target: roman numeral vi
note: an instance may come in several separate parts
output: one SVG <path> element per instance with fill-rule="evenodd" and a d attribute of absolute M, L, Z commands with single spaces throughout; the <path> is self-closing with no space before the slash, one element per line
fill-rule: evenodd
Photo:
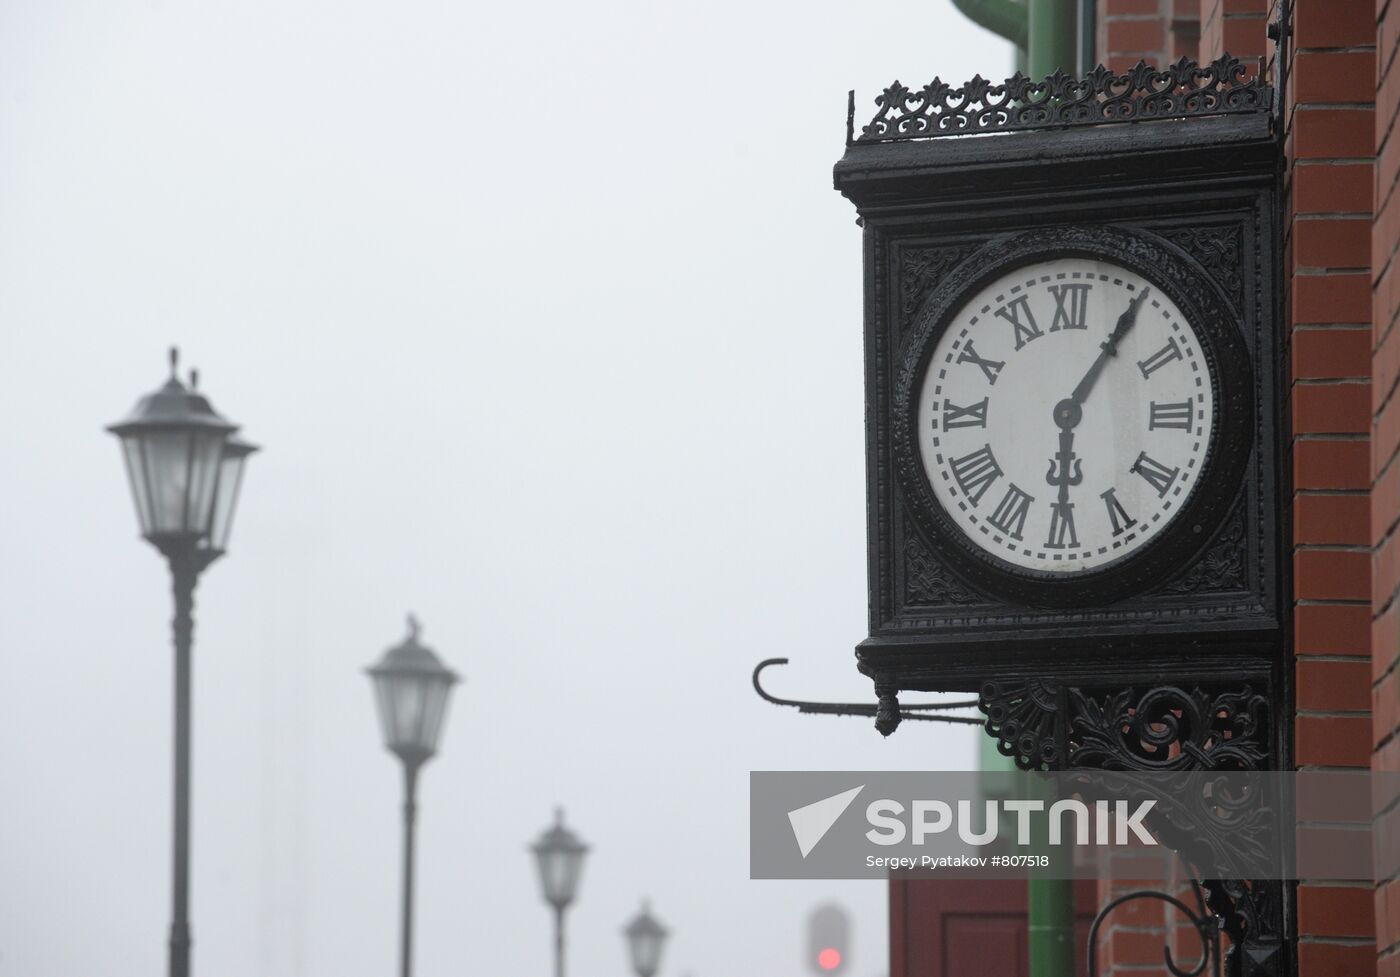
<path fill-rule="evenodd" d="M 1074 504 L 1067 502 L 1051 502 L 1052 516 L 1046 547 L 1054 549 L 1077 548 L 1079 544 L 1076 532 L 1073 514 Z"/>

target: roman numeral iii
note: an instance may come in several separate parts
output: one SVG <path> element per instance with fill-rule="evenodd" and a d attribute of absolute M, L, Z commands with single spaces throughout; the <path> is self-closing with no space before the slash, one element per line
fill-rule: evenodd
<path fill-rule="evenodd" d="M 1025 523 L 1030 506 L 1034 499 L 1013 483 L 989 519 L 989 523 L 1002 533 L 1018 541 L 1022 541 Z"/>
<path fill-rule="evenodd" d="M 983 398 L 980 402 L 964 407 L 945 399 L 943 409 L 942 426 L 945 431 L 967 427 L 986 427 L 989 398 Z"/>
<path fill-rule="evenodd" d="M 956 363 L 973 363 L 980 367 L 990 384 L 995 384 L 1000 371 L 1005 365 L 1004 361 L 996 361 L 983 358 L 976 353 L 973 342 L 969 340 L 961 350 Z"/>
<path fill-rule="evenodd" d="M 976 506 L 989 487 L 1001 476 L 1002 472 L 989 445 L 985 444 L 983 448 L 950 462 L 953 476 L 959 487 L 972 504 Z"/>
<path fill-rule="evenodd" d="M 1140 476 L 1152 486 L 1160 497 L 1164 497 L 1180 472 L 1180 468 L 1169 468 L 1148 456 L 1145 452 L 1141 452 L 1129 471 Z"/>
<path fill-rule="evenodd" d="M 1004 319 L 1013 326 L 1017 352 L 1021 350 L 1026 344 L 1043 335 L 1034 318 L 1029 306 L 1027 296 L 1021 295 L 993 313 Z"/>
<path fill-rule="evenodd" d="M 1165 403 L 1151 402 L 1150 406 L 1149 429 L 1176 429 L 1190 431 L 1192 427 L 1192 404 L 1190 400 L 1182 402 L 1172 403 Z"/>
<path fill-rule="evenodd" d="M 1183 359 L 1182 349 L 1177 345 L 1175 337 L 1172 337 L 1165 346 L 1143 361 L 1138 361 L 1138 365 L 1144 378 L 1150 378 L 1151 374 L 1172 361 Z"/>
<path fill-rule="evenodd" d="M 1054 318 L 1049 331 L 1058 331 L 1062 329 L 1087 329 L 1086 321 L 1088 298 L 1092 286 L 1088 284 L 1061 284 L 1047 286 L 1056 303 Z"/>

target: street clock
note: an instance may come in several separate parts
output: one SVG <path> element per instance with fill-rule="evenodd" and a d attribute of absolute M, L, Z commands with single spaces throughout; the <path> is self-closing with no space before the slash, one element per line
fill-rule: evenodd
<path fill-rule="evenodd" d="M 896 84 L 879 96 L 875 118 L 861 128 L 852 117 L 846 154 L 836 166 L 835 185 L 857 206 L 865 240 L 865 346 L 870 632 L 858 649 L 860 666 L 883 689 L 982 689 L 988 681 L 1076 670 L 1095 675 L 1143 666 L 1224 669 L 1231 654 L 1272 669 L 1286 626 L 1283 383 L 1277 268 L 1278 147 L 1270 90 L 1229 58 L 1201 68 L 1187 61 L 1160 72 L 1148 69 L 992 85 L 979 78 L 958 90 L 937 81 L 918 92 Z"/>
<path fill-rule="evenodd" d="M 895 379 L 893 447 L 913 523 L 951 564 L 992 591 L 1029 605 L 1062 606 L 1128 594 L 1168 575 L 1194 554 L 1238 491 L 1252 401 L 1221 396 L 1222 388 L 1247 390 L 1253 385 L 1249 359 L 1227 299 L 1211 301 L 1178 286 L 1181 281 L 1206 281 L 1206 272 L 1164 241 L 1116 228 L 1069 225 L 997 236 L 943 281 L 937 294 L 922 307 L 902 348 Z"/>
<path fill-rule="evenodd" d="M 859 669 L 874 681 L 877 728 L 888 736 L 900 722 L 903 691 L 972 691 L 999 750 L 1023 768 L 1163 772 L 1287 770 L 1292 764 L 1286 338 L 1281 325 L 1281 145 L 1273 91 L 1233 58 L 1050 78 L 886 88 L 864 126 L 849 106 L 847 151 L 835 168 L 835 186 L 856 205 L 863 234 L 869 636 L 856 647 Z M 1276 881 L 1221 882 L 1196 866 L 1211 911 L 1231 938 L 1234 973 L 1284 975 L 1289 893 Z M 1206 831 L 1205 806 L 1166 815 L 1174 832 Z"/>

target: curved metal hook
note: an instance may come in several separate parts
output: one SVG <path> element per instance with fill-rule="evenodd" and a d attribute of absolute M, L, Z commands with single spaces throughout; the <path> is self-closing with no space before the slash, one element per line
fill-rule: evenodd
<path fill-rule="evenodd" d="M 771 658 L 758 662 L 752 674 L 753 688 L 760 697 L 775 705 L 796 707 L 800 712 L 812 714 L 847 715 L 872 717 L 877 714 L 878 705 L 874 703 L 848 703 L 818 702 L 780 698 L 770 694 L 761 686 L 760 675 L 768 666 L 789 664 L 789 658 Z M 962 700 L 952 702 L 922 703 L 900 706 L 900 717 L 904 719 L 983 725 L 985 720 L 968 717 L 922 714 L 927 711 L 944 710 L 975 707 L 978 700 Z"/>
<path fill-rule="evenodd" d="M 1211 916 L 1204 915 L 1204 905 L 1200 916 L 1179 899 L 1162 892 L 1153 890 L 1137 890 L 1118 897 L 1108 902 L 1097 914 L 1091 925 L 1088 937 L 1088 977 L 1097 977 L 1098 971 L 1096 949 L 1098 933 L 1101 925 L 1110 913 L 1121 904 L 1138 899 L 1151 898 L 1165 902 L 1173 906 L 1187 918 L 1195 929 L 1202 945 L 1201 958 L 1191 970 L 1184 970 L 1179 967 L 1172 955 L 1169 943 L 1162 946 L 1165 965 L 1173 977 L 1197 977 L 1202 974 L 1208 964 L 1213 964 L 1213 974 L 1218 977 L 1222 972 L 1216 919 Z M 1198 892 L 1197 900 L 1200 905 L 1200 897 Z"/>

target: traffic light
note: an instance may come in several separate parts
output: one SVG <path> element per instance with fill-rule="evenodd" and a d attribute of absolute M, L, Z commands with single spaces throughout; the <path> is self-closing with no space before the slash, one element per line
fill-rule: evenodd
<path fill-rule="evenodd" d="M 850 924 L 848 915 L 842 908 L 834 904 L 824 904 L 811 911 L 808 921 L 807 960 L 812 972 L 823 977 L 833 977 L 845 971 L 849 955 Z"/>

